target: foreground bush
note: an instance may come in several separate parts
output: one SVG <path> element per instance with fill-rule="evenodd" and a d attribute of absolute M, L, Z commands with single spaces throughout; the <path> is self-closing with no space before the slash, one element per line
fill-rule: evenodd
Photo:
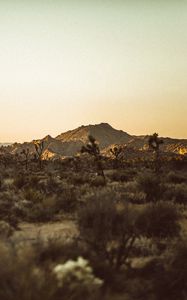
<path fill-rule="evenodd" d="M 79 211 L 78 220 L 81 235 L 84 239 L 88 245 L 94 251 L 103 259 L 107 261 L 112 266 L 118 269 L 124 264 L 126 264 L 127 260 L 131 254 L 131 251 L 136 239 L 139 237 L 140 232 L 137 226 L 137 222 L 139 214 L 135 209 L 127 206 L 119 210 L 115 202 L 113 194 L 107 192 L 99 194 L 95 194 L 95 198 L 94 201 L 89 201 L 84 208 Z"/>
<path fill-rule="evenodd" d="M 180 228 L 179 221 L 180 217 L 174 205 L 166 202 L 159 202 L 155 204 L 149 204 L 143 209 L 136 209 L 133 205 L 129 205 L 115 202 L 115 194 L 106 192 L 101 193 L 97 193 L 88 200 L 85 206 L 79 211 L 78 218 L 78 222 L 81 236 L 93 252 L 94 252 L 102 259 L 108 262 L 110 266 L 120 270 L 122 265 L 128 265 L 129 258 L 133 257 L 135 247 L 137 253 L 138 242 L 139 238 L 144 237 L 154 240 L 160 240 L 171 239 L 178 236 L 180 233 Z"/>
<path fill-rule="evenodd" d="M 187 240 L 179 240 L 175 245 L 163 258 L 162 262 L 162 274 L 155 272 L 155 275 L 153 279 L 156 299 L 163 300 L 167 299 L 176 300 L 176 299 L 185 300 L 187 299 L 187 287 L 186 283 L 187 273 Z"/>
<path fill-rule="evenodd" d="M 83 298 L 92 300 L 100 299 L 99 291 L 102 285 L 102 281 L 94 275 L 93 271 L 88 261 L 80 257 L 74 261 L 72 259 L 62 263 L 57 263 L 49 261 L 44 265 L 39 264 L 38 258 L 37 247 L 25 245 L 17 245 L 6 243 L 0 241 L 0 299 L 5 300 L 39 300 L 43 299 L 48 300 L 62 300 L 60 299 L 69 300 L 82 300 Z"/>

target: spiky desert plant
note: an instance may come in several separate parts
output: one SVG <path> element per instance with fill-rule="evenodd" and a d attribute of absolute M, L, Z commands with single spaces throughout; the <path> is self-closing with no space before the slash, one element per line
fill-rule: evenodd
<path fill-rule="evenodd" d="M 34 141 L 34 144 L 36 153 L 36 157 L 39 163 L 39 167 L 41 171 L 42 168 L 42 157 L 44 150 L 44 141 Z"/>
<path fill-rule="evenodd" d="M 164 142 L 163 139 L 159 138 L 159 137 L 158 133 L 155 133 L 149 137 L 148 141 L 149 149 L 152 149 L 155 155 L 154 158 L 154 166 L 155 172 L 159 172 L 160 170 L 161 165 L 160 162 L 160 144 L 161 146 Z"/>
<path fill-rule="evenodd" d="M 155 151 L 159 151 L 160 149 L 160 145 L 164 143 L 162 139 L 160 138 L 159 137 L 158 133 L 154 133 L 154 134 L 150 136 L 148 141 L 149 145 L 149 147 L 153 149 Z"/>
<path fill-rule="evenodd" d="M 88 141 L 87 145 L 81 147 L 81 153 L 87 153 L 94 157 L 94 158 L 97 168 L 98 171 L 97 172 L 98 175 L 103 177 L 103 178 L 105 182 L 105 177 L 104 173 L 101 158 L 102 160 L 102 156 L 101 156 L 99 147 L 97 143 L 96 144 L 96 140 L 93 136 L 89 135 L 88 137 Z"/>
<path fill-rule="evenodd" d="M 110 149 L 110 152 L 114 158 L 114 166 L 116 169 L 119 165 L 119 157 L 122 152 L 122 150 L 123 150 L 121 146 L 115 146 L 115 147 Z"/>

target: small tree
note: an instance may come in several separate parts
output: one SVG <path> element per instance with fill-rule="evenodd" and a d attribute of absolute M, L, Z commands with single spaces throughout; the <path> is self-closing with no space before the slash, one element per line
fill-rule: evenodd
<path fill-rule="evenodd" d="M 152 149 L 155 155 L 154 160 L 154 168 L 156 173 L 158 173 L 160 170 L 161 165 L 160 162 L 160 145 L 161 145 L 165 142 L 160 138 L 158 137 L 158 133 L 155 133 L 149 137 L 148 142 L 149 148 Z"/>
<path fill-rule="evenodd" d="M 82 146 L 81 151 L 81 153 L 87 153 L 93 156 L 97 167 L 97 173 L 98 175 L 103 177 L 104 181 L 106 181 L 104 173 L 101 158 L 102 160 L 102 156 L 101 156 L 99 147 L 97 143 L 96 144 L 96 140 L 93 136 L 89 135 L 88 137 L 89 141 L 87 145 L 86 146 Z"/>
<path fill-rule="evenodd" d="M 115 145 L 115 147 L 110 149 L 110 151 L 114 158 L 114 164 L 115 168 L 118 168 L 119 164 L 119 160 L 120 154 L 121 154 L 123 149 L 121 148 L 123 147 L 118 146 L 120 147 L 116 147 Z"/>
<path fill-rule="evenodd" d="M 38 161 L 40 170 L 42 169 L 42 157 L 44 150 L 44 141 L 35 141 L 34 144 L 36 153 L 36 157 Z"/>

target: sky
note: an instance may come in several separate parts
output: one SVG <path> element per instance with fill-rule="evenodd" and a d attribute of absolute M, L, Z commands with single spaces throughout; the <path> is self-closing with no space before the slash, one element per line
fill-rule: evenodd
<path fill-rule="evenodd" d="M 161 136 L 167 136 L 181 138 L 187 138 L 187 0 L 92 0 L 0 0 L 0 142 L 22 142 L 44 137 L 48 134 L 54 137 L 62 132 L 84 125 L 106 122 L 114 127 L 136 135 L 157 133 Z"/>

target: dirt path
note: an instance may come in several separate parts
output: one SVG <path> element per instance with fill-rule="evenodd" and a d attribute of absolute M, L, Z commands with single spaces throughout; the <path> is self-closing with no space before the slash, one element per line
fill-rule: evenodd
<path fill-rule="evenodd" d="M 64 220 L 60 222 L 51 223 L 39 224 L 25 223 L 19 224 L 20 230 L 16 231 L 15 232 L 12 238 L 14 241 L 19 242 L 34 242 L 38 240 L 39 239 L 46 241 L 49 239 L 54 238 L 61 238 L 65 240 L 70 239 L 78 234 L 77 226 L 76 225 L 74 221 L 68 220 Z"/>

